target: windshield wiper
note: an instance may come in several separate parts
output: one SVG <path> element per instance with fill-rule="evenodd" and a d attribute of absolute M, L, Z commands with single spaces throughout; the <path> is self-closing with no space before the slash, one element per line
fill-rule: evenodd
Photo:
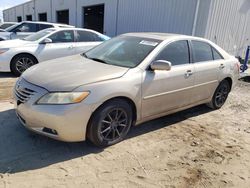
<path fill-rule="evenodd" d="M 106 61 L 98 58 L 92 58 L 87 56 L 86 53 L 83 53 L 82 56 L 88 59 L 90 59 L 94 61 L 101 62 L 101 63 L 108 64 Z"/>
<path fill-rule="evenodd" d="M 88 57 L 85 52 L 84 54 L 83 52 L 82 56 L 86 58 L 88 58 Z"/>
<path fill-rule="evenodd" d="M 107 62 L 101 59 L 97 58 L 90 58 L 89 56 L 89 59 L 99 62 L 106 64 L 109 64 Z"/>

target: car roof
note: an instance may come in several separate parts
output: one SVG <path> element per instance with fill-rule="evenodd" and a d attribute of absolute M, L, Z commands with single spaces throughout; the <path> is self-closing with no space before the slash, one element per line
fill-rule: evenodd
<path fill-rule="evenodd" d="M 56 28 L 52 28 L 56 30 L 56 31 L 63 30 L 74 30 L 87 31 L 98 33 L 99 32 L 90 29 L 80 28 L 75 28 L 69 27 L 71 28 L 62 27 L 58 27 Z M 52 29 L 51 27 L 50 29 Z"/>
<path fill-rule="evenodd" d="M 80 28 L 75 28 L 69 27 L 71 28 L 61 27 L 57 27 L 55 28 L 49 28 L 45 30 L 49 30 L 57 31 L 72 30 L 85 31 L 89 31 L 95 33 L 102 34 L 100 33 L 99 33 L 96 31 L 90 29 Z"/>
<path fill-rule="evenodd" d="M 174 34 L 170 33 L 166 33 L 150 32 L 138 32 L 136 33 L 127 33 L 123 35 L 128 36 L 133 36 L 137 37 L 148 38 L 160 40 L 164 40 L 174 37 L 180 36 L 184 36 L 186 35 Z"/>
<path fill-rule="evenodd" d="M 160 40 L 165 41 L 163 40 L 180 39 L 184 39 L 188 40 L 191 39 L 207 41 L 207 40 L 202 38 L 191 36 L 179 34 L 169 33 L 152 32 L 140 32 L 136 33 L 127 33 L 122 35 L 127 36 L 132 36 L 146 38 Z"/>
<path fill-rule="evenodd" d="M 69 25 L 65 24 L 55 23 L 49 22 L 35 21 L 24 21 L 20 23 L 29 23 L 44 24 L 50 24 L 54 26 L 63 27 L 64 27 L 74 28 L 74 26 Z"/>

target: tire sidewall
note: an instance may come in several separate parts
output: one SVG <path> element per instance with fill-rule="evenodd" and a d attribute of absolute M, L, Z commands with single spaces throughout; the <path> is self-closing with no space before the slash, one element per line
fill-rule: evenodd
<path fill-rule="evenodd" d="M 116 144 L 124 139 L 129 131 L 132 124 L 132 112 L 131 107 L 126 101 L 118 100 L 113 100 L 115 101 L 111 101 L 105 104 L 96 111 L 91 119 L 92 119 L 87 133 L 87 137 L 96 145 L 98 146 L 105 147 Z M 100 136 L 98 131 L 99 131 L 101 125 L 101 121 L 106 117 L 107 113 L 113 109 L 115 108 L 121 108 L 127 113 L 128 121 L 128 125 L 121 136 L 117 139 L 113 141 L 109 141 L 105 140 Z"/>
<path fill-rule="evenodd" d="M 32 56 L 27 54 L 28 55 L 18 55 L 12 59 L 10 66 L 11 71 L 15 76 L 19 76 L 23 73 L 20 73 L 16 68 L 16 64 L 19 59 L 24 58 L 28 58 L 32 60 L 35 66 L 36 63 L 37 65 L 37 60 L 33 57 Z"/>
<path fill-rule="evenodd" d="M 230 92 L 230 85 L 227 80 L 223 80 L 219 85 L 216 90 L 214 94 L 212 102 L 214 110 L 215 109 L 220 109 L 225 103 L 227 99 Z M 216 97 L 217 93 L 221 88 L 221 87 L 225 86 L 225 84 L 228 90 L 228 92 L 225 100 L 223 104 L 221 105 L 217 105 L 216 101 Z"/>

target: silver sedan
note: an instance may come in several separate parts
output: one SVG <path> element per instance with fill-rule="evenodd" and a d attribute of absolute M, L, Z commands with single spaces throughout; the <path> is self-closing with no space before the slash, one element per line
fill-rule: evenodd
<path fill-rule="evenodd" d="M 201 104 L 207 104 L 214 109 L 220 109 L 225 102 L 239 75 L 239 66 L 238 61 L 212 42 L 199 38 L 187 36 L 156 33 L 130 33 L 112 39 L 98 46 L 84 54 L 55 60 L 35 66 L 26 71 L 17 82 L 14 90 L 16 102 L 16 113 L 21 123 L 27 128 L 40 134 L 56 139 L 69 142 L 82 141 L 88 138 L 95 144 L 99 146 L 108 146 L 123 140 L 127 134 L 131 126 Z"/>
<path fill-rule="evenodd" d="M 0 72 L 13 72 L 17 76 L 21 75 L 25 70 L 34 65 L 45 61 L 57 58 L 69 56 L 82 53 L 87 51 L 95 46 L 100 44 L 110 38 L 100 33 L 96 32 L 92 30 L 72 28 L 50 28 L 39 32 L 29 36 L 23 39 L 9 40 L 0 42 Z"/>

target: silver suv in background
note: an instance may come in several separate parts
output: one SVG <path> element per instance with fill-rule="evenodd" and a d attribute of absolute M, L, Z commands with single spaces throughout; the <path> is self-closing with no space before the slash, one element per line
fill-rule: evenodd
<path fill-rule="evenodd" d="M 49 28 L 72 28 L 75 26 L 72 26 L 64 24 L 51 23 L 47 22 L 39 22 L 27 21 L 23 21 L 25 22 L 18 23 L 12 26 L 5 29 L 5 32 L 0 32 L 0 41 L 6 40 L 10 40 L 20 38 L 25 38 L 25 37 L 42 30 Z"/>
<path fill-rule="evenodd" d="M 207 104 L 214 109 L 218 109 L 222 107 L 239 76 L 239 64 L 237 59 L 227 53 L 215 44 L 205 39 L 188 36 L 157 33 L 130 33 L 111 39 L 83 54 L 43 63 L 32 67 L 23 74 L 17 82 L 14 90 L 15 94 L 15 103 L 17 115 L 21 123 L 27 128 L 38 133 L 55 139 L 72 142 L 89 139 L 98 146 L 108 146 L 116 143 L 124 139 L 131 126 L 201 104 Z"/>

